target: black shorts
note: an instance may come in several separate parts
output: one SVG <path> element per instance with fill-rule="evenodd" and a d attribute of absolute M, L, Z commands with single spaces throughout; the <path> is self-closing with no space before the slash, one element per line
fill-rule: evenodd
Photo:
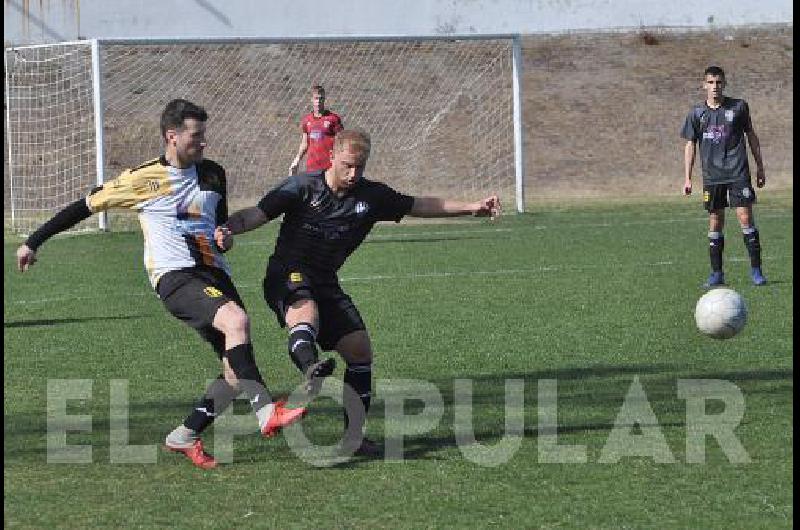
<path fill-rule="evenodd" d="M 224 352 L 224 335 L 212 326 L 217 310 L 226 303 L 232 301 L 244 309 L 244 305 L 229 276 L 221 269 L 210 267 L 192 267 L 168 272 L 160 278 L 156 290 L 159 297 L 172 315 L 198 331 L 202 338 L 210 343 L 221 359 Z"/>
<path fill-rule="evenodd" d="M 711 185 L 704 185 L 703 190 L 703 200 L 704 208 L 709 211 L 718 210 L 728 207 L 737 207 L 748 206 L 756 202 L 756 194 L 750 182 L 735 182 L 730 183 Z"/>
<path fill-rule="evenodd" d="M 281 327 L 286 327 L 286 309 L 297 300 L 310 299 L 316 303 L 319 313 L 319 327 L 317 341 L 320 347 L 326 351 L 333 350 L 340 339 L 346 335 L 355 331 L 367 329 L 353 301 L 341 288 L 335 275 L 310 272 L 305 267 L 284 263 L 271 258 L 268 265 L 263 287 L 265 300 L 274 313 Z"/>

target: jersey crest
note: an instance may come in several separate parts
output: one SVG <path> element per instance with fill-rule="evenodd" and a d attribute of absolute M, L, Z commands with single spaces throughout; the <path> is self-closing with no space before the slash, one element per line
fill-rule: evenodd
<path fill-rule="evenodd" d="M 366 202 L 362 201 L 358 201 L 355 205 L 354 209 L 356 214 L 359 216 L 363 216 L 369 210 L 369 206 Z"/>

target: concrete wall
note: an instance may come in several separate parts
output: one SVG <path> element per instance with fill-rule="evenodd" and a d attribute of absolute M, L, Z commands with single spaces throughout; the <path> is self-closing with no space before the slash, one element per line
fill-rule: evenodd
<path fill-rule="evenodd" d="M 547 33 L 574 30 L 597 30 L 651 26 L 712 28 L 723 26 L 793 23 L 792 0 L 761 0 L 753 10 L 753 0 L 729 0 L 723 4 L 680 0 L 666 2 L 659 0 L 410 0 L 403 2 L 384 0 L 337 0 L 333 2 L 314 0 L 271 1 L 235 0 L 4 0 L 4 40 L 7 45 L 65 41 L 83 38 L 237 36 L 281 37 L 318 35 L 391 34 Z"/>

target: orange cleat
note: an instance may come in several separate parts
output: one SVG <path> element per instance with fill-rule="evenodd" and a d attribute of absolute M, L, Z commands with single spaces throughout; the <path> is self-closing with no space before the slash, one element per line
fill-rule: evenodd
<path fill-rule="evenodd" d="M 173 452 L 177 452 L 185 454 L 191 461 L 194 465 L 203 469 L 214 469 L 217 465 L 217 461 L 209 454 L 204 451 L 201 439 L 197 439 L 189 448 L 174 447 L 169 445 L 165 445 L 166 449 Z"/>
<path fill-rule="evenodd" d="M 304 417 L 307 413 L 307 409 L 303 407 L 299 408 L 291 409 L 285 407 L 287 401 L 279 401 L 274 404 L 273 413 L 261 431 L 263 436 L 268 438 L 273 437 L 279 433 L 282 428 L 292 424 Z"/>

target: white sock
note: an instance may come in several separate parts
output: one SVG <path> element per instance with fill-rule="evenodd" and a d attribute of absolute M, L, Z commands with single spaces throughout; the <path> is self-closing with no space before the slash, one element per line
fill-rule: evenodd
<path fill-rule="evenodd" d="M 181 424 L 166 436 L 166 444 L 173 447 L 184 448 L 191 447 L 198 438 L 198 434 L 193 430 L 188 428 Z"/>
<path fill-rule="evenodd" d="M 267 405 L 256 411 L 256 415 L 259 423 L 259 428 L 263 430 L 267 423 L 269 419 L 272 415 L 275 407 L 274 403 L 270 403 L 272 404 Z"/>

